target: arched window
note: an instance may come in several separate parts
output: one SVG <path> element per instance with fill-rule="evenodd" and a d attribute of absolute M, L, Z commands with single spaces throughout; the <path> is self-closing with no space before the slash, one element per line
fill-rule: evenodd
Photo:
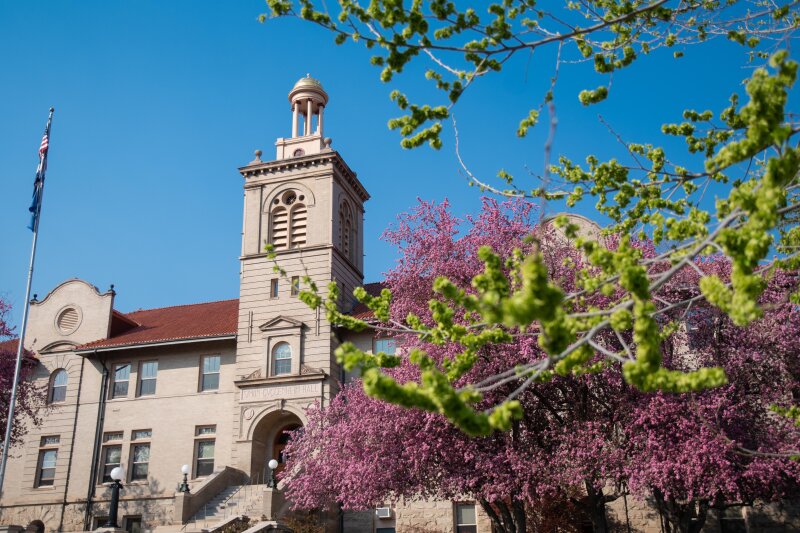
<path fill-rule="evenodd" d="M 292 350 L 288 343 L 284 342 L 280 342 L 272 349 L 272 375 L 276 376 L 281 375 L 290 374 L 292 366 Z"/>
<path fill-rule="evenodd" d="M 271 243 L 276 250 L 281 250 L 298 247 L 307 244 L 307 208 L 304 202 L 305 196 L 294 191 L 286 191 L 280 197 L 273 199 L 270 213 L 271 229 Z"/>
<path fill-rule="evenodd" d="M 352 261 L 354 257 L 354 250 L 355 246 L 352 210 L 347 202 L 343 201 L 340 206 L 339 217 L 340 222 L 339 226 L 340 248 L 344 255 Z"/>
<path fill-rule="evenodd" d="M 62 369 L 58 369 L 52 373 L 50 383 L 50 389 L 48 399 L 50 403 L 64 402 L 66 398 L 66 392 L 68 377 L 66 370 Z"/>

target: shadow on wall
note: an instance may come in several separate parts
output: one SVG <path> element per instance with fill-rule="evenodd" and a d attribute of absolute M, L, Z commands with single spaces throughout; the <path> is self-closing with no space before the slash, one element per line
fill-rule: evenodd
<path fill-rule="evenodd" d="M 146 483 L 129 484 L 124 486 L 120 494 L 119 513 L 120 521 L 126 516 L 141 516 L 143 529 L 151 529 L 157 526 L 169 524 L 172 518 L 173 497 L 171 493 L 165 497 L 157 499 L 149 499 L 155 496 L 164 495 L 164 487 L 156 479 L 148 478 Z M 98 498 L 98 502 L 93 506 L 92 519 L 99 517 L 107 517 L 108 515 L 111 492 L 110 486 L 106 486 Z"/>

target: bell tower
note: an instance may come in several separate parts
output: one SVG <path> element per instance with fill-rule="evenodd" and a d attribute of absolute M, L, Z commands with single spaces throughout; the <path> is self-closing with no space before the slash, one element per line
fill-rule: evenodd
<path fill-rule="evenodd" d="M 319 81 L 307 76 L 297 82 L 288 95 L 291 114 L 291 137 L 277 139 L 275 161 L 262 161 L 259 149 L 255 159 L 239 170 L 244 180 L 244 215 L 242 239 L 239 312 L 236 359 L 239 392 L 235 416 L 238 423 L 234 445 L 239 467 L 256 475 L 275 438 L 276 427 L 282 424 L 303 424 L 303 408 L 316 400 L 325 403 L 336 392 L 342 373 L 332 354 L 339 342 L 324 314 L 308 308 L 298 297 L 298 285 L 305 276 L 310 276 L 324 294 L 330 281 L 336 280 L 345 296 L 339 301 L 345 312 L 352 304 L 352 290 L 363 283 L 363 226 L 364 204 L 369 198 L 367 191 L 339 153 L 331 147 L 332 139 L 323 137 L 323 118 L 329 97 Z M 275 251 L 275 261 L 268 257 L 267 245 Z M 275 273 L 275 262 L 285 274 Z"/>

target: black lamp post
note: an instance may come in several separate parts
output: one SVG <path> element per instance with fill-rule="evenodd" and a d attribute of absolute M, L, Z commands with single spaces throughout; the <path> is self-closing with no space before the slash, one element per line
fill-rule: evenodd
<path fill-rule="evenodd" d="M 190 471 L 189 465 L 183 465 L 181 469 L 183 476 L 183 481 L 179 487 L 179 492 L 190 493 L 190 489 L 188 483 L 188 475 Z"/>
<path fill-rule="evenodd" d="M 108 520 L 104 527 L 109 528 L 119 529 L 118 518 L 119 493 L 122 487 L 123 471 L 121 467 L 115 467 L 110 474 L 111 480 L 112 478 L 111 489 L 112 493 Z"/>
<path fill-rule="evenodd" d="M 272 459 L 268 462 L 268 466 L 270 470 L 270 476 L 268 482 L 268 488 L 277 488 L 277 482 L 275 476 L 275 471 L 279 465 L 278 460 Z"/>

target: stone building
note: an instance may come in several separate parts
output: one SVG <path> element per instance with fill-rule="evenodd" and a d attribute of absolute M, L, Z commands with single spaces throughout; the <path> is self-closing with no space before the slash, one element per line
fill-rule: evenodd
<path fill-rule="evenodd" d="M 239 170 L 244 180 L 244 219 L 242 237 L 240 293 L 237 299 L 122 313 L 115 309 L 113 287 L 103 293 L 86 281 L 69 279 L 31 305 L 29 327 L 23 343 L 37 358 L 33 379 L 47 389 L 49 408 L 44 424 L 28 430 L 22 444 L 12 449 L 0 505 L 0 524 L 21 526 L 35 533 L 90 530 L 105 525 L 109 509 L 111 470 L 121 466 L 125 479 L 120 506 L 121 527 L 132 533 L 155 530 L 161 533 L 212 530 L 243 515 L 264 518 L 261 527 L 268 527 L 288 509 L 280 491 L 267 487 L 270 459 L 281 461 L 287 433 L 305 423 L 304 409 L 313 402 L 327 403 L 347 376 L 331 354 L 346 339 L 367 350 L 391 351 L 391 340 L 334 329 L 323 315 L 306 307 L 297 297 L 299 279 L 307 274 L 322 287 L 336 279 L 346 295 L 363 283 L 363 213 L 369 193 L 322 131 L 328 96 L 318 81 L 306 76 L 289 93 L 292 115 L 291 137 L 277 139 L 275 160 L 262 161 L 261 154 Z M 354 533 L 393 533 L 397 531 L 461 533 L 492 531 L 487 518 L 472 501 L 424 501 L 327 517 L 327 530 Z M 643 506 L 635 507 L 631 531 L 657 531 L 657 517 Z M 287 277 L 277 276 L 264 247 L 271 244 Z M 191 493 L 177 491 L 186 464 Z M 353 303 L 344 298 L 341 305 L 352 312 Z M 14 350 L 15 340 L 5 344 Z"/>
<path fill-rule="evenodd" d="M 324 404 L 346 377 L 331 354 L 345 338 L 369 350 L 376 341 L 385 352 L 387 341 L 363 334 L 333 331 L 325 316 L 308 308 L 297 297 L 300 277 L 308 274 L 322 286 L 335 279 L 347 294 L 363 283 L 363 213 L 370 194 L 322 132 L 328 96 L 318 81 L 306 76 L 289 93 L 292 115 L 291 137 L 277 139 L 275 160 L 261 161 L 261 154 L 239 170 L 244 180 L 244 223 L 242 237 L 240 293 L 238 299 L 121 313 L 114 308 L 114 288 L 102 292 L 86 281 L 69 279 L 31 305 L 29 325 L 24 344 L 38 359 L 33 379 L 47 389 L 49 408 L 44 424 L 27 432 L 22 445 L 12 449 L 0 506 L 2 524 L 17 524 L 34 531 L 83 531 L 104 525 L 108 515 L 110 472 L 121 465 L 125 478 L 120 507 L 121 526 L 132 532 L 155 529 L 181 531 L 199 530 L 240 514 L 275 518 L 286 510 L 278 492 L 266 488 L 269 459 L 279 459 L 287 437 L 285 432 L 304 424 L 304 408 L 316 400 Z M 328 529 L 388 533 L 420 513 L 410 508 L 373 511 L 332 519 Z M 471 502 L 435 502 L 417 507 L 424 515 L 437 508 L 435 523 L 454 531 L 490 530 Z M 264 249 L 271 243 L 287 276 L 277 276 Z M 176 492 L 183 465 L 189 465 L 190 495 Z M 349 309 L 353 304 L 345 298 L 341 304 Z"/>

